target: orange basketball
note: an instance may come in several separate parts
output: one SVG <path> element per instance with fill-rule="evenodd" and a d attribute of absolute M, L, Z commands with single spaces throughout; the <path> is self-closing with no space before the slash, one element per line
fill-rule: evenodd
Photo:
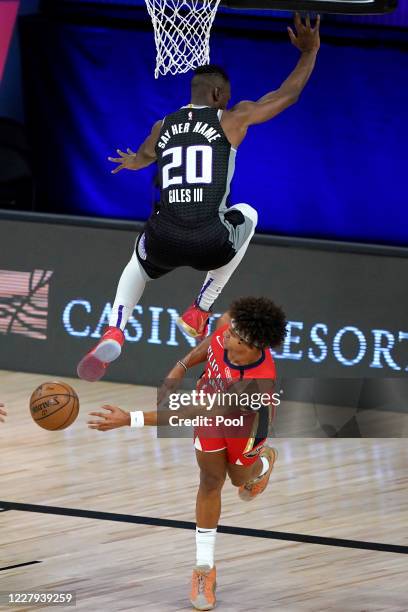
<path fill-rule="evenodd" d="M 74 389 L 65 383 L 57 382 L 46 382 L 39 386 L 32 394 L 30 400 L 30 410 L 33 420 L 41 427 L 48 430 L 59 430 L 67 428 L 74 422 L 78 415 L 79 411 L 79 399 Z"/>

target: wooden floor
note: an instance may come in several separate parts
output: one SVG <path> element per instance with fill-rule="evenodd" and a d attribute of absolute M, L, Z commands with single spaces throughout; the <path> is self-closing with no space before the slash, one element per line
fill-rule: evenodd
<path fill-rule="evenodd" d="M 32 422 L 28 409 L 28 397 L 38 384 L 54 377 L 5 372 L 0 373 L 0 401 L 7 402 L 9 414 L 6 424 L 0 424 L 0 500 L 193 521 L 198 476 L 191 440 L 157 440 L 154 429 L 95 432 L 86 428 L 87 412 L 107 402 L 130 409 L 154 406 L 154 389 L 109 383 L 86 384 L 78 380 L 62 379 L 76 387 L 82 403 L 79 419 L 65 432 L 45 432 Z M 187 598 L 195 548 L 194 531 L 10 510 L 0 514 L 0 591 L 59 590 L 76 591 L 78 610 L 97 612 L 135 611 L 170 612 L 192 609 Z M 280 455 L 268 490 L 252 504 L 241 503 L 229 481 L 225 486 L 221 524 L 408 546 L 407 520 L 408 516 L 408 448 L 404 439 L 275 439 Z M 227 612 L 265 611 L 298 612 L 408 612 L 407 555 L 221 534 L 217 535 L 218 609 Z M 38 564 L 2 571 L 3 567 L 41 560 Z M 34 607 L 14 608 L 27 611 Z"/>

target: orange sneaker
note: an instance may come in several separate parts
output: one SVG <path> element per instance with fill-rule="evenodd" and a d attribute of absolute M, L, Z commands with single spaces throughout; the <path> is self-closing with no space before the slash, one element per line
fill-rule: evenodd
<path fill-rule="evenodd" d="M 268 484 L 274 465 L 278 456 L 278 451 L 274 448 L 265 445 L 260 454 L 260 457 L 267 457 L 270 465 L 268 471 L 264 475 L 246 483 L 240 487 L 238 493 L 240 498 L 245 501 L 250 501 L 252 500 L 264 491 Z"/>
<path fill-rule="evenodd" d="M 178 326 L 183 329 L 185 333 L 199 340 L 205 338 L 208 326 L 208 320 L 212 313 L 208 311 L 203 310 L 194 303 L 185 311 L 177 321 Z"/>
<path fill-rule="evenodd" d="M 101 379 L 104 375 L 109 364 L 120 356 L 123 343 L 124 343 L 124 334 L 119 328 L 113 327 L 108 327 L 98 344 L 82 358 L 77 367 L 77 371 L 78 377 L 89 382 L 93 382 Z"/>
<path fill-rule="evenodd" d="M 212 569 L 208 566 L 198 566 L 193 569 L 192 582 L 192 587 L 190 599 L 191 603 L 195 609 L 205 611 L 214 609 L 216 602 L 215 589 L 216 591 L 216 570 L 215 565 Z"/>

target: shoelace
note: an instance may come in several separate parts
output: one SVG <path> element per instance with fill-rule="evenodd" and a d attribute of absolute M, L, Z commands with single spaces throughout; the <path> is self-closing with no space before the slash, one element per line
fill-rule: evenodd
<path fill-rule="evenodd" d="M 204 592 L 205 586 L 205 578 L 204 574 L 200 573 L 199 575 L 198 573 L 198 593 L 200 593 Z"/>

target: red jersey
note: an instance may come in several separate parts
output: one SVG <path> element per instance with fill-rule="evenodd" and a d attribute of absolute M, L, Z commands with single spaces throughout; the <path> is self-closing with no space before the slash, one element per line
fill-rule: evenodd
<path fill-rule="evenodd" d="M 246 365 L 236 365 L 231 363 L 228 358 L 227 351 L 224 347 L 224 332 L 229 328 L 228 324 L 213 332 L 211 343 L 208 349 L 206 367 L 205 372 L 202 377 L 200 387 L 212 387 L 212 389 L 227 386 L 237 380 L 261 378 L 275 380 L 276 376 L 276 371 L 274 361 L 270 349 L 262 350 L 262 355 L 256 362 Z M 213 384 L 218 378 L 219 386 Z"/>
<path fill-rule="evenodd" d="M 196 427 L 194 438 L 195 449 L 205 452 L 213 452 L 226 450 L 229 463 L 241 465 L 250 465 L 255 462 L 265 443 L 268 427 L 274 416 L 273 389 L 276 372 L 274 361 L 271 352 L 267 349 L 262 351 L 261 357 L 255 362 L 247 365 L 235 365 L 229 361 L 227 351 L 224 347 L 224 333 L 229 326 L 225 325 L 214 332 L 208 350 L 206 368 L 204 373 L 198 383 L 197 388 L 207 393 L 226 392 L 229 387 L 238 381 L 245 379 L 267 379 L 272 382 L 267 393 L 270 397 L 270 402 L 255 411 L 249 410 L 243 417 L 242 426 Z M 230 416 L 242 415 L 239 409 Z"/>

